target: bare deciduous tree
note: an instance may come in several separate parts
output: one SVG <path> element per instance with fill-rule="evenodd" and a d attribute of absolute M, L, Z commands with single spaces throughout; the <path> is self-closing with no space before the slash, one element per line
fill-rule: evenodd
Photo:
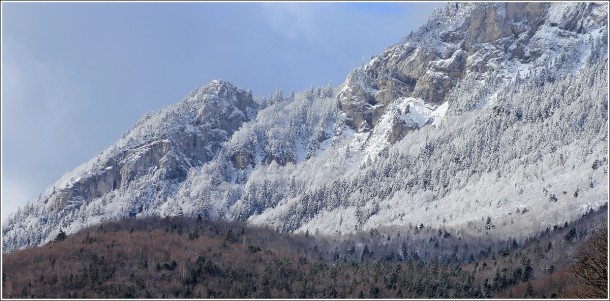
<path fill-rule="evenodd" d="M 608 298 L 608 242 L 607 238 L 608 234 L 607 227 L 607 222 L 603 221 L 599 229 L 593 232 L 590 238 L 584 244 L 581 248 L 577 256 L 575 265 L 573 266 L 572 271 L 577 277 L 582 285 L 576 292 L 579 297 L 590 298 Z"/>

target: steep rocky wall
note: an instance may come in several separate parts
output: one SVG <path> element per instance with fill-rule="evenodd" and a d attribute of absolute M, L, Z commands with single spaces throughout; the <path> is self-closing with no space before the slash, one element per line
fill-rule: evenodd
<path fill-rule="evenodd" d="M 366 65 L 353 71 L 348 78 L 346 85 L 339 95 L 339 105 L 348 117 L 347 124 L 358 131 L 367 131 L 373 128 L 385 112 L 387 104 L 401 97 L 418 97 L 426 102 L 438 105 L 444 102 L 446 94 L 469 72 L 489 72 L 488 64 L 501 57 L 509 46 L 517 41 L 514 57 L 527 62 L 536 58 L 536 52 L 526 53 L 523 48 L 544 20 L 549 4 L 540 2 L 510 3 L 496 3 L 476 6 L 469 15 L 461 23 L 429 36 L 417 36 L 403 43 L 389 48 Z M 443 21 L 432 19 L 427 26 L 440 26 Z M 472 55 L 480 59 L 469 59 Z M 447 12 L 453 14 L 458 12 Z"/>

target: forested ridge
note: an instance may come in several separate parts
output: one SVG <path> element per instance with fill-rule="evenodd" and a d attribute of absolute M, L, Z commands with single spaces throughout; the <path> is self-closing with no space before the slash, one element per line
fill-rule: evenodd
<path fill-rule="evenodd" d="M 242 222 L 213 221 L 203 218 L 176 217 L 164 218 L 155 217 L 126 219 L 116 222 L 109 222 L 69 235 L 60 232 L 55 242 L 2 255 L 2 298 L 480 298 L 546 298 L 603 297 L 608 288 L 594 291 L 589 281 L 578 276 L 586 274 L 578 262 L 601 264 L 607 281 L 607 259 L 593 257 L 595 244 L 607 244 L 606 218 L 607 206 L 597 212 L 591 211 L 575 222 L 557 225 L 523 241 L 462 237 L 444 230 L 418 225 L 402 228 L 385 228 L 339 237 L 280 233 L 268 228 L 252 227 Z"/>

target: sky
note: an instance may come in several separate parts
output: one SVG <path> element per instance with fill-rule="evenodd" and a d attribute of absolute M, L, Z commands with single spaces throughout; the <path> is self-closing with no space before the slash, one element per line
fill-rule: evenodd
<path fill-rule="evenodd" d="M 196 88 L 216 79 L 229 80 L 240 88 L 251 89 L 255 96 L 265 97 L 279 87 L 286 93 L 331 83 L 336 86 L 342 83 L 352 69 L 362 64 L 422 25 L 435 7 L 443 6 L 440 2 L 345 3 L 299 2 L 222 3 L 200 2 L 166 3 L 161 2 L 99 3 L 46 2 L 20 3 L 2 1 L 2 88 L 2 220 L 19 207 L 36 198 L 64 174 L 108 148 L 144 114 L 178 102 Z"/>

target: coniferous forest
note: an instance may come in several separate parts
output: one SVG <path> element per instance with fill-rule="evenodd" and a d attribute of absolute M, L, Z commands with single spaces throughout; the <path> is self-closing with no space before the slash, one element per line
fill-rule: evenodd
<path fill-rule="evenodd" d="M 591 211 L 575 222 L 554 226 L 525 241 L 462 237 L 444 230 L 416 225 L 400 229 L 385 228 L 339 237 L 279 233 L 268 228 L 252 227 L 240 222 L 213 221 L 204 218 L 170 217 L 132 218 L 106 223 L 67 236 L 62 230 L 52 243 L 3 255 L 2 298 L 582 298 L 605 298 L 607 294 L 607 206 L 597 211 Z"/>

